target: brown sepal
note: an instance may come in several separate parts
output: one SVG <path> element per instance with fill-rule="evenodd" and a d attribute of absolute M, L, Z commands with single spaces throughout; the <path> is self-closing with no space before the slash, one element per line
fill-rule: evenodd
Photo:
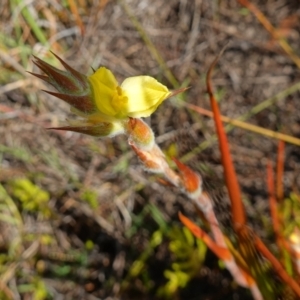
<path fill-rule="evenodd" d="M 104 136 L 108 136 L 111 132 L 112 128 L 112 124 L 110 123 L 103 123 L 92 126 L 68 126 L 58 127 L 48 128 L 46 129 L 62 130 L 67 131 L 71 131 L 88 135 L 97 137 Z"/>
<path fill-rule="evenodd" d="M 36 60 L 37 61 L 33 61 L 33 63 L 49 76 L 49 81 L 55 81 L 51 84 L 53 85 L 60 91 L 64 91 L 69 90 L 67 91 L 77 92 L 83 89 L 77 85 L 76 86 L 75 80 L 70 78 L 71 75 L 64 71 L 58 69 L 45 62 L 38 58 L 38 57 L 34 56 Z"/>
<path fill-rule="evenodd" d="M 87 79 L 86 81 L 86 76 L 83 74 L 82 74 L 74 69 L 69 65 L 62 59 L 57 55 L 54 52 L 50 51 L 60 62 L 64 67 L 67 70 L 77 79 L 78 79 L 84 88 L 87 88 L 88 86 Z"/>
<path fill-rule="evenodd" d="M 65 94 L 59 93 L 43 90 L 43 91 L 60 99 L 61 99 L 69 104 L 78 110 L 84 113 L 90 114 L 94 112 L 96 108 L 89 95 L 78 96 Z"/>
<path fill-rule="evenodd" d="M 52 83 L 48 76 L 46 76 L 35 73 L 28 71 L 26 72 L 28 73 L 43 80 L 44 81 L 50 84 L 52 84 Z"/>

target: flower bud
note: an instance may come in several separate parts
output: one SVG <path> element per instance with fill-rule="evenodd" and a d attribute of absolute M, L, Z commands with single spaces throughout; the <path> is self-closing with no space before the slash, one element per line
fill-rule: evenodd
<path fill-rule="evenodd" d="M 187 194 L 193 199 L 197 199 L 202 193 L 202 180 L 200 176 L 188 167 L 175 158 L 173 158 L 173 160 L 176 164 L 179 170 L 180 176 L 182 183 L 183 186 Z"/>
<path fill-rule="evenodd" d="M 151 150 L 153 147 L 155 143 L 154 134 L 152 130 L 145 122 L 140 119 L 129 118 L 129 120 L 125 126 L 126 126 L 127 132 L 128 133 L 130 142 L 135 144 L 138 148 L 140 148 L 144 150 Z"/>
<path fill-rule="evenodd" d="M 150 151 L 144 150 L 138 147 L 133 143 L 129 139 L 129 144 L 137 155 L 141 162 L 144 166 L 146 170 L 151 172 L 154 173 L 159 173 L 164 174 L 166 169 L 167 168 L 168 168 L 164 155 L 160 149 L 155 143 L 153 147 Z"/>

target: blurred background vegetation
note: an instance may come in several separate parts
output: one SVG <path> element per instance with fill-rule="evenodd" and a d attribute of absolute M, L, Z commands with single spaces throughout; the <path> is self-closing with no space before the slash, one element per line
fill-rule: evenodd
<path fill-rule="evenodd" d="M 129 76 L 145 74 L 153 76 L 171 88 L 186 85 L 191 87 L 185 96 L 166 101 L 148 121 L 156 133 L 158 143 L 169 157 L 176 156 L 203 175 L 207 189 L 214 195 L 216 211 L 225 231 L 230 236 L 228 201 L 222 178 L 222 169 L 219 152 L 215 142 L 213 120 L 186 107 L 187 103 L 210 109 L 206 93 L 205 78 L 208 67 L 223 46 L 230 42 L 216 70 L 213 81 L 222 114 L 234 118 L 244 117 L 249 123 L 300 138 L 300 86 L 299 82 L 300 0 L 284 0 L 252 1 L 264 15 L 260 20 L 242 1 L 174 0 L 167 1 L 153 0 L 85 0 L 43 1 L 2 0 L 0 8 L 0 281 L 0 299 L 251 299 L 250 293 L 236 285 L 217 259 L 200 240 L 195 240 L 191 233 L 179 223 L 177 215 L 179 210 L 192 218 L 197 218 L 192 205 L 178 190 L 160 184 L 156 176 L 145 173 L 130 149 L 124 136 L 119 136 L 114 139 L 97 139 L 76 133 L 45 130 L 63 124 L 70 115 L 67 105 L 40 90 L 50 88 L 25 71 L 38 72 L 32 62 L 33 54 L 59 68 L 50 50 L 66 60 L 72 67 L 87 75 L 101 65 L 109 67 L 120 81 Z M 228 136 L 252 228 L 276 251 L 270 218 L 265 180 L 266 158 L 275 159 L 277 140 L 236 127 Z M 284 209 L 289 233 L 299 222 L 300 153 L 297 145 L 287 144 L 286 149 L 284 183 L 288 206 Z M 270 22 L 274 27 L 268 30 L 265 22 Z"/>

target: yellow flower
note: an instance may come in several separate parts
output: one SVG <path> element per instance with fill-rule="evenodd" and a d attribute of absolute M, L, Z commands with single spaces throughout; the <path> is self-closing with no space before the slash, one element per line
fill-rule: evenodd
<path fill-rule="evenodd" d="M 168 98 L 186 90 L 186 88 L 182 88 L 172 91 L 150 76 L 143 76 L 129 77 L 119 86 L 117 81 L 111 71 L 103 67 L 99 68 L 94 74 L 88 77 L 75 70 L 60 58 L 53 53 L 65 68 L 65 72 L 56 68 L 36 57 L 34 62 L 47 76 L 34 73 L 31 74 L 45 81 L 53 86 L 59 92 L 44 91 L 63 100 L 71 106 L 71 111 L 83 119 L 67 126 L 56 128 L 58 130 L 66 130 L 78 132 L 94 136 L 107 136 L 111 137 L 128 131 L 132 135 L 139 135 L 133 139 L 138 143 L 150 146 L 153 133 L 144 136 L 144 126 L 136 126 L 129 118 L 135 118 L 146 117 L 152 114 L 163 101 Z"/>
<path fill-rule="evenodd" d="M 135 118 L 146 117 L 151 115 L 163 101 L 172 95 L 173 93 L 168 90 L 168 88 L 160 83 L 155 79 L 149 76 L 140 76 L 130 77 L 124 80 L 122 84 L 119 86 L 117 81 L 111 71 L 102 66 L 92 75 L 88 77 L 90 83 L 92 88 L 93 98 L 98 111 L 106 117 L 116 119 L 121 119 L 129 117 Z M 98 113 L 90 118 L 93 119 Z"/>

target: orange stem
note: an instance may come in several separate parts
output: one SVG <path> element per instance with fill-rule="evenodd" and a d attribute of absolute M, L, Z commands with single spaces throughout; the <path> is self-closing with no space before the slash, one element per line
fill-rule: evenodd
<path fill-rule="evenodd" d="M 194 235 L 195 236 L 203 241 L 212 252 L 220 259 L 225 261 L 230 259 L 233 257 L 228 249 L 224 247 L 220 247 L 217 243 L 212 240 L 208 234 L 207 234 L 199 227 L 189 219 L 185 217 L 180 211 L 178 215 L 180 220 Z"/>
<path fill-rule="evenodd" d="M 269 202 L 273 227 L 274 232 L 276 237 L 276 242 L 279 249 L 283 248 L 282 247 L 280 231 L 280 224 L 279 220 L 277 204 L 275 195 L 274 176 L 271 162 L 269 161 L 268 160 L 267 169 L 267 183 L 269 195 Z"/>
<path fill-rule="evenodd" d="M 225 181 L 227 186 L 231 202 L 231 206 L 233 223 L 234 228 L 237 233 L 241 227 L 245 226 L 246 222 L 246 218 L 244 209 L 243 204 L 241 198 L 241 194 L 240 189 L 230 153 L 228 141 L 222 124 L 220 111 L 216 100 L 215 99 L 211 82 L 211 75 L 214 68 L 218 60 L 224 49 L 214 61 L 209 68 L 206 81 L 208 94 L 209 94 L 212 110 L 214 114 L 214 119 L 218 136 L 220 150 L 221 152 L 221 159 L 224 170 Z"/>
<path fill-rule="evenodd" d="M 284 196 L 283 187 L 283 182 L 284 164 L 284 155 L 285 145 L 284 141 L 280 141 L 278 145 L 277 160 L 277 174 L 276 179 L 277 193 L 277 197 L 278 201 L 282 201 Z"/>

